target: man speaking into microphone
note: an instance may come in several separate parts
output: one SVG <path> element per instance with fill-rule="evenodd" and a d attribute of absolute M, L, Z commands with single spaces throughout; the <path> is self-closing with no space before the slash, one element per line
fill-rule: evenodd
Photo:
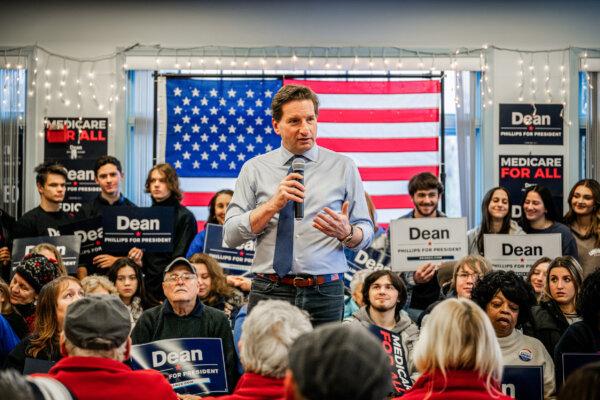
<path fill-rule="evenodd" d="M 256 250 L 252 270 L 254 274 L 249 301 L 249 312 L 261 299 L 283 299 L 309 312 L 314 325 L 341 320 L 343 313 L 343 273 L 348 269 L 343 248 L 363 249 L 369 245 L 373 236 L 373 226 L 370 218 L 358 169 L 351 159 L 316 145 L 318 106 L 318 98 L 312 90 L 304 86 L 286 85 L 281 88 L 274 97 L 271 105 L 273 129 L 282 139 L 280 148 L 251 159 L 244 164 L 237 180 L 233 197 L 227 211 L 224 227 L 224 243 L 231 248 L 256 238 Z"/>

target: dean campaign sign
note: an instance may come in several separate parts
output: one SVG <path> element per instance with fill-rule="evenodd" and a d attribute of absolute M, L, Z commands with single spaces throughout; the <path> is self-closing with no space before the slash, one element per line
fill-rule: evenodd
<path fill-rule="evenodd" d="M 104 250 L 108 252 L 127 252 L 134 246 L 148 252 L 170 252 L 173 246 L 174 207 L 120 207 L 106 207 L 103 211 Z"/>
<path fill-rule="evenodd" d="M 391 258 L 392 269 L 396 271 L 414 271 L 419 266 L 425 263 L 433 263 L 440 264 L 447 261 L 456 261 L 467 254 L 467 226 L 465 218 L 402 218 L 391 221 L 390 228 Z"/>
<path fill-rule="evenodd" d="M 563 145 L 563 119 L 562 112 L 564 107 L 560 104 L 499 104 L 499 144 L 504 145 Z"/>
<path fill-rule="evenodd" d="M 131 357 L 133 369 L 153 369 L 159 371 L 166 377 L 173 388 L 178 394 L 223 394 L 228 392 L 228 387 L 222 342 L 220 338 L 184 338 L 180 339 L 167 339 L 139 345 L 132 346 Z"/>
<path fill-rule="evenodd" d="M 543 257 L 547 257 L 553 259 L 562 255 L 562 251 L 561 234 L 557 233 L 551 234 L 523 234 L 519 235 L 497 234 L 484 234 L 484 247 L 485 257 L 492 263 L 494 270 L 512 271 L 522 276 L 526 276 L 533 264 L 539 259 Z"/>

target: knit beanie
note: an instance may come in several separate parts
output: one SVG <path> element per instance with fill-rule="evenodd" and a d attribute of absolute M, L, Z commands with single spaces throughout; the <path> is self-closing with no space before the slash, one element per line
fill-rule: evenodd
<path fill-rule="evenodd" d="M 39 293 L 42 287 L 51 281 L 60 276 L 60 271 L 58 265 L 44 256 L 34 253 L 30 253 L 24 257 L 21 263 L 16 269 L 15 273 L 17 273 L 32 286 L 36 293 Z"/>

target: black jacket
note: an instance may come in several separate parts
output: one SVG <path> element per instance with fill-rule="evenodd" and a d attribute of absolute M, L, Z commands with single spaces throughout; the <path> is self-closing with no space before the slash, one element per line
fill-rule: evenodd
<path fill-rule="evenodd" d="M 95 217 L 101 215 L 104 208 L 111 207 L 125 206 L 128 207 L 137 207 L 134 203 L 122 195 L 121 195 L 119 200 L 113 204 L 110 204 L 99 194 L 94 200 L 93 202 L 87 203 L 82 204 L 80 211 L 77 215 L 78 219 L 86 219 Z"/>
<path fill-rule="evenodd" d="M 595 353 L 600 352 L 600 330 L 597 326 L 593 326 L 585 321 L 580 321 L 569 326 L 557 344 L 554 353 L 554 359 L 556 379 L 556 385 L 557 391 L 562 386 L 563 380 L 563 368 L 562 355 L 565 353 Z"/>
<path fill-rule="evenodd" d="M 31 337 L 27 337 L 16 346 L 8 355 L 4 368 L 12 368 L 22 373 L 25 368 L 26 360 L 32 358 L 36 360 L 55 362 L 61 359 L 62 357 L 60 353 L 59 345 L 57 344 L 50 350 L 49 348 L 45 348 L 40 351 L 35 358 L 25 354 L 30 345 Z"/>
<path fill-rule="evenodd" d="M 542 301 L 539 305 L 532 307 L 532 330 L 531 334 L 542 342 L 550 354 L 554 354 L 554 350 L 558 342 L 563 334 L 569 326 L 569 324 L 558 305 L 554 300 Z"/>
<path fill-rule="evenodd" d="M 174 217 L 173 248 L 171 252 L 163 253 L 144 253 L 143 260 L 143 265 L 145 276 L 146 289 L 151 293 L 153 297 L 159 300 L 165 299 L 162 288 L 162 281 L 164 269 L 174 258 L 181 257 L 185 257 L 188 248 L 197 232 L 197 225 L 195 217 L 186 207 L 182 206 L 176 198 L 171 197 L 159 203 L 153 201 L 152 207 L 174 207 Z"/>

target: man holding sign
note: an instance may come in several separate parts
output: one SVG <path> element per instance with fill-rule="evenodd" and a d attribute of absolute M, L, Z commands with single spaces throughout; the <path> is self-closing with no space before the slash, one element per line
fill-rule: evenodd
<path fill-rule="evenodd" d="M 70 305 L 67 310 L 64 328 L 60 338 L 61 353 L 66 356 L 50 369 L 49 376 L 61 382 L 80 400 L 120 399 L 137 400 L 176 400 L 177 396 L 163 376 L 158 372 L 152 370 L 134 371 L 122 362 L 129 358 L 131 347 L 131 341 L 129 334 L 131 325 L 129 311 L 118 297 L 105 295 L 90 295 Z"/>
<path fill-rule="evenodd" d="M 277 92 L 272 101 L 273 129 L 282 138 L 281 147 L 263 155 L 251 159 L 242 167 L 226 217 L 224 228 L 224 243 L 230 247 L 236 247 L 250 240 L 258 241 L 252 270 L 257 275 L 252 284 L 249 303 L 249 310 L 261 300 L 270 298 L 285 300 L 309 312 L 315 324 L 341 320 L 343 313 L 343 274 L 348 268 L 343 249 L 347 247 L 359 250 L 368 246 L 373 237 L 373 225 L 370 219 L 362 185 L 356 165 L 348 158 L 316 145 L 318 107 L 319 103 L 316 94 L 306 86 L 286 85 Z"/>

